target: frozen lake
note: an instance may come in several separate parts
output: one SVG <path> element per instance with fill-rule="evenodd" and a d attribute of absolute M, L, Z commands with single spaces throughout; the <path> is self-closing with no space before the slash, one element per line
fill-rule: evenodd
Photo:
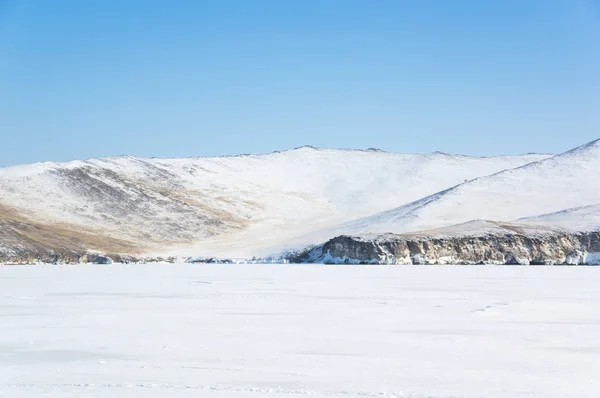
<path fill-rule="evenodd" d="M 213 265 L 165 264 L 161 265 L 29 266 L 0 266 L 0 397 L 255 397 L 501 397 L 600 397 L 600 267 L 514 267 L 258 265 Z"/>

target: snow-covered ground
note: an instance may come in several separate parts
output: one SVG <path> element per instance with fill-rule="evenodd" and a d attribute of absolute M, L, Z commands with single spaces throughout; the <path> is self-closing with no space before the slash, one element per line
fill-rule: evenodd
<path fill-rule="evenodd" d="M 119 264 L 96 266 L 0 266 L 0 397 L 273 397 L 511 397 L 600 397 L 599 358 L 600 306 L 600 275 L 594 267 L 391 267 L 299 265 L 169 265 L 125 266 Z"/>
<path fill-rule="evenodd" d="M 598 230 L 600 227 L 600 204 L 599 204 L 566 209 L 561 211 L 522 219 L 521 223 L 534 226 L 558 226 L 565 229 L 573 231 L 580 231 L 585 230 L 589 231 Z"/>

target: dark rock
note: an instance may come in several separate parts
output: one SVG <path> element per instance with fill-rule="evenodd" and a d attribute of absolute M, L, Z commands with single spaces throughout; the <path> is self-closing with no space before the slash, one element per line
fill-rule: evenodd
<path fill-rule="evenodd" d="M 305 262 L 335 264 L 495 264 L 518 265 L 565 265 L 596 264 L 600 263 L 600 231 L 587 233 L 560 233 L 531 236 L 518 233 L 497 235 L 431 238 L 425 237 L 414 237 L 390 234 L 357 236 L 338 236 L 321 245 L 308 248 L 302 252 L 290 254 L 287 258 L 290 262 L 297 263 Z"/>
<path fill-rule="evenodd" d="M 105 256 L 96 256 L 93 262 L 95 264 L 112 264 L 113 262 L 112 258 Z"/>

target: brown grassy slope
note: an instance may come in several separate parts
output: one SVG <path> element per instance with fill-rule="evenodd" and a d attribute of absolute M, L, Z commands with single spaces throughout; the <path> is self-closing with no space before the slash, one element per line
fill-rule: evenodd
<path fill-rule="evenodd" d="M 88 250 L 94 250 L 106 253 L 117 253 L 133 255 L 140 253 L 144 248 L 132 242 L 103 235 L 97 231 L 83 230 L 81 227 L 64 223 L 53 223 L 36 221 L 25 216 L 13 207 L 0 204 L 0 247 L 15 251 L 42 252 L 51 250 L 56 251 L 63 251 L 84 252 Z"/>

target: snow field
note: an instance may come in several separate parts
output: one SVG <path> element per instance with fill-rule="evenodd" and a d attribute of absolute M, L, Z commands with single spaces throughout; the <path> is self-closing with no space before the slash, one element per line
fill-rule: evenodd
<path fill-rule="evenodd" d="M 117 264 L 96 266 L 0 266 L 0 397 L 301 397 L 516 397 L 600 397 L 598 367 L 600 320 L 600 275 L 594 267 L 479 267 L 271 265 L 215 265 L 167 264 L 126 266 Z"/>

